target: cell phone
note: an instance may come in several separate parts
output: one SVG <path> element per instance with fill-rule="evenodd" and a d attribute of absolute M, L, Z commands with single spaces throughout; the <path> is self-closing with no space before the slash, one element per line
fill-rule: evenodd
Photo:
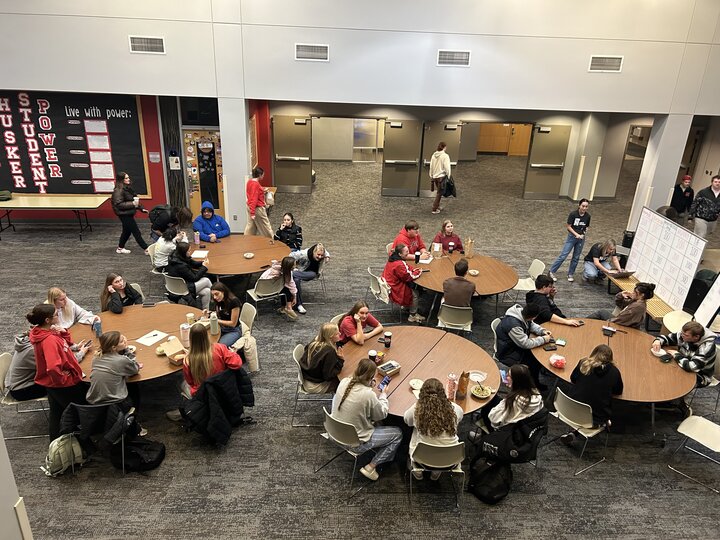
<path fill-rule="evenodd" d="M 142 305 L 144 308 L 153 307 L 156 305 L 154 302 L 144 302 Z"/>
<path fill-rule="evenodd" d="M 582 326 L 586 323 L 582 320 L 578 320 L 578 324 L 581 326 Z"/>
<path fill-rule="evenodd" d="M 672 361 L 673 360 L 673 356 L 670 354 L 666 353 L 658 357 L 662 363 L 668 363 Z"/>
<path fill-rule="evenodd" d="M 390 383 L 391 379 L 388 375 L 384 376 L 382 380 L 378 386 L 378 391 L 383 391 L 389 383 Z"/>
<path fill-rule="evenodd" d="M 377 341 L 384 344 L 385 342 L 385 341 L 384 337 L 379 337 Z"/>
<path fill-rule="evenodd" d="M 206 245 L 205 244 L 201 244 L 200 243 L 199 248 L 202 249 L 206 248 Z"/>
<path fill-rule="evenodd" d="M 422 269 L 421 272 L 424 273 L 430 272 L 430 269 Z"/>
<path fill-rule="evenodd" d="M 261 265 L 260 269 L 265 269 L 270 268 L 271 265 L 267 264 L 262 266 Z"/>
<path fill-rule="evenodd" d="M 553 338 L 551 337 L 548 343 L 553 344 L 551 343 L 556 343 L 556 342 L 555 338 Z"/>
<path fill-rule="evenodd" d="M 546 351 L 553 351 L 557 350 L 557 346 L 554 344 L 547 343 L 543 348 Z"/>
<path fill-rule="evenodd" d="M 508 372 L 505 370 L 500 370 L 501 378 L 502 383 L 508 385 L 508 377 L 507 379 Z"/>

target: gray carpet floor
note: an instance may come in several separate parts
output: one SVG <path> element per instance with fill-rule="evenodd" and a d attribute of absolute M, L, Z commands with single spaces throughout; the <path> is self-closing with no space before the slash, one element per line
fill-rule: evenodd
<path fill-rule="evenodd" d="M 539 467 L 516 465 L 512 492 L 500 505 L 490 508 L 468 494 L 457 513 L 449 479 L 420 483 L 410 506 L 403 457 L 383 469 L 380 481 L 367 486 L 347 505 L 342 501 L 353 462 L 342 457 L 317 474 L 312 473 L 315 458 L 330 457 L 332 450 L 324 441 L 318 448 L 320 428 L 290 428 L 297 374 L 290 353 L 295 344 L 310 341 L 321 323 L 349 308 L 367 290 L 366 267 L 384 265 L 384 248 L 408 218 L 418 218 L 424 238 L 429 241 L 447 215 L 463 237 L 474 236 L 478 251 L 502 259 L 524 276 L 534 257 L 550 265 L 563 245 L 565 216 L 576 206 L 571 201 L 526 201 L 521 198 L 525 159 L 481 155 L 475 163 L 461 163 L 456 170 L 459 198 L 447 201 L 442 215 L 430 215 L 430 199 L 380 197 L 380 167 L 374 164 L 314 163 L 318 179 L 312 195 L 279 194 L 270 219 L 276 225 L 284 211 L 293 211 L 303 228 L 307 245 L 322 240 L 333 255 L 327 270 L 328 302 L 307 305 L 308 314 L 291 324 L 264 305 L 254 333 L 259 343 L 262 370 L 253 376 L 257 405 L 251 412 L 258 425 L 236 429 L 227 447 L 217 450 L 167 420 L 163 413 L 177 404 L 177 376 L 143 383 L 142 421 L 151 438 L 165 442 L 168 454 L 161 467 L 145 475 L 123 475 L 102 458 L 95 459 L 76 474 L 47 479 L 39 469 L 47 450 L 47 440 L 7 441 L 11 462 L 36 538 L 344 538 L 373 536 L 427 538 L 481 536 L 491 538 L 662 538 L 717 537 L 718 496 L 667 469 L 678 440 L 662 444 L 664 436 L 673 438 L 681 417 L 676 411 L 658 412 L 656 437 L 651 430 L 648 406 L 615 404 L 616 425 L 607 450 L 607 461 L 578 477 L 573 477 L 579 450 L 554 443 L 541 449 Z M 148 260 L 131 240 L 127 257 L 114 254 L 119 224 L 98 224 L 82 243 L 71 224 L 19 224 L 17 232 L 4 231 L 0 245 L 5 263 L 0 268 L 2 299 L 1 350 L 11 350 L 12 336 L 26 327 L 23 316 L 54 285 L 62 286 L 78 304 L 97 311 L 104 275 L 113 270 L 141 284 L 149 298 L 162 300 L 162 283 L 150 274 Z M 627 161 L 619 186 L 617 200 L 592 202 L 589 242 L 622 237 L 641 165 Z M 570 317 L 613 306 L 603 287 L 565 281 L 564 267 L 559 274 L 557 302 Z M 2 407 L 0 419 L 5 436 L 45 432 L 43 414 L 16 415 L 14 408 Z M 477 301 L 471 340 L 491 352 L 490 322 L 495 316 L 494 300 Z M 686 451 L 676 459 L 684 470 L 720 487 L 720 468 Z M 700 390 L 692 406 L 700 415 L 712 412 L 717 390 Z M 319 422 L 322 409 L 313 404 L 303 408 L 301 419 Z M 305 288 L 306 302 L 323 301 L 316 283 Z M 599 455 L 601 442 L 592 441 L 587 460 Z M 551 437 L 565 430 L 551 418 Z M 469 418 L 459 427 L 463 438 L 471 427 Z M 422 299 L 421 312 L 429 309 L 430 297 Z"/>

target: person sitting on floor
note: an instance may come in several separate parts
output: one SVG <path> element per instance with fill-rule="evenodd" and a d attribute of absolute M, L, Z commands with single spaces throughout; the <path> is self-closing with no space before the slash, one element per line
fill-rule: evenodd
<path fill-rule="evenodd" d="M 364 300 L 358 300 L 348 313 L 342 317 L 339 327 L 340 337 L 339 342 L 343 344 L 351 340 L 359 345 L 363 345 L 366 340 L 382 334 L 384 329 L 381 323 L 369 312 L 369 308 L 367 304 Z M 371 330 L 365 331 L 366 327 Z"/>
<path fill-rule="evenodd" d="M 286 304 L 277 311 L 285 315 L 291 321 L 297 320 L 298 316 L 293 309 L 297 302 L 297 293 L 298 291 L 296 283 L 293 278 L 293 271 L 296 266 L 296 262 L 294 258 L 290 256 L 285 256 L 280 263 L 276 260 L 271 260 L 271 267 L 260 276 L 259 280 L 268 280 L 277 279 L 282 276 L 284 286 L 280 294 L 284 296 Z"/>
<path fill-rule="evenodd" d="M 142 295 L 126 282 L 123 277 L 115 273 L 111 273 L 106 276 L 105 284 L 100 296 L 101 311 L 110 311 L 117 314 L 122 313 L 124 307 L 143 303 Z"/>
<path fill-rule="evenodd" d="M 6 375 L 4 383 L 6 390 L 11 397 L 19 401 L 23 401 L 30 400 L 46 396 L 47 394 L 45 387 L 35 383 L 36 369 L 35 354 L 34 349 L 29 339 L 29 330 L 15 336 L 14 351 L 8 371 Z"/>
<path fill-rule="evenodd" d="M 239 318 L 241 309 L 241 302 L 223 282 L 216 282 L 211 287 L 211 295 L 213 301 L 210 306 L 210 310 L 216 313 L 221 333 L 218 342 L 230 347 L 242 336 Z"/>
<path fill-rule="evenodd" d="M 418 313 L 419 291 L 414 281 L 420 277 L 422 272 L 421 269 L 410 266 L 405 261 L 409 252 L 407 246 L 401 243 L 396 245 L 392 251 L 386 264 L 382 276 L 390 288 L 390 298 L 394 303 L 407 308 L 411 311 L 407 321 L 421 323 L 426 319 Z"/>
<path fill-rule="evenodd" d="M 57 310 L 59 325 L 66 329 L 77 323 L 91 325 L 96 321 L 100 321 L 100 317 L 87 310 L 83 309 L 67 296 L 66 292 L 58 287 L 52 287 L 48 290 L 47 303 L 54 305 Z"/>
<path fill-rule="evenodd" d="M 208 310 L 211 296 L 210 290 L 213 283 L 206 277 L 207 271 L 208 260 L 200 261 L 192 259 L 188 254 L 190 246 L 187 242 L 178 242 L 175 250 L 170 256 L 165 270 L 168 275 L 174 277 L 179 277 L 184 280 L 191 295 L 198 298 L 201 305 L 201 309 Z"/>
<path fill-rule="evenodd" d="M 608 310 L 600 310 L 589 315 L 588 318 L 600 320 L 606 320 L 614 324 L 640 329 L 646 317 L 647 308 L 646 301 L 654 297 L 655 284 L 641 282 L 637 284 L 632 292 L 626 291 L 621 291 L 615 295 L 616 306 L 621 310 L 615 317 Z"/>
<path fill-rule="evenodd" d="M 430 258 L 430 254 L 427 250 L 419 231 L 420 227 L 416 220 L 408 220 L 402 229 L 401 228 L 393 242 L 391 248 L 396 248 L 400 243 L 408 247 L 408 254 L 404 256 L 404 260 L 414 260 L 416 251 L 420 253 L 420 259 L 425 260 Z"/>
<path fill-rule="evenodd" d="M 616 244 L 614 240 L 610 239 L 593 244 L 584 259 L 583 281 L 587 282 L 591 281 L 602 282 L 606 275 L 611 275 L 617 271 L 622 271 L 616 252 Z"/>
<path fill-rule="evenodd" d="M 437 378 L 430 378 L 425 380 L 419 392 L 419 399 L 404 414 L 404 421 L 409 427 L 414 427 L 409 446 L 409 455 L 412 461 L 414 452 L 419 442 L 427 443 L 438 446 L 449 446 L 458 443 L 457 428 L 463 417 L 463 409 L 454 402 L 448 400 L 443 384 Z M 441 471 L 433 471 L 430 477 L 434 481 L 439 479 Z M 423 479 L 422 471 L 416 471 L 412 474 L 418 481 Z"/>
<path fill-rule="evenodd" d="M 455 277 L 447 278 L 443 283 L 443 302 L 448 305 L 458 307 L 471 307 L 471 299 L 476 293 L 476 287 L 474 283 L 466 279 L 467 272 L 469 267 L 468 262 L 464 257 L 454 264 Z"/>
<path fill-rule="evenodd" d="M 376 426 L 374 422 L 379 422 L 387 417 L 389 410 L 388 398 L 384 388 L 377 397 L 372 389 L 377 368 L 373 361 L 363 357 L 358 364 L 352 377 L 348 377 L 341 380 L 333 399 L 332 410 L 332 417 L 339 421 L 351 424 L 356 428 L 361 445 L 350 450 L 359 455 L 372 449 L 377 450 L 370 462 L 359 470 L 369 480 L 377 481 L 379 477 L 377 466 L 384 463 L 393 461 L 398 447 L 402 440 L 402 431 L 396 426 Z"/>
<path fill-rule="evenodd" d="M 443 221 L 441 229 L 435 236 L 432 243 L 441 243 L 443 252 L 449 252 L 449 244 L 453 242 L 453 250 L 459 252 L 464 253 L 464 250 L 462 242 L 459 236 L 454 231 L 454 226 L 451 220 L 447 219 Z"/>
<path fill-rule="evenodd" d="M 338 375 L 344 366 L 342 348 L 338 348 L 337 343 L 340 337 L 337 325 L 333 323 L 325 323 L 320 328 L 318 334 L 312 342 L 306 345 L 302 356 L 299 362 L 303 378 L 303 388 L 307 393 L 320 394 L 335 392 L 339 383 Z"/>
<path fill-rule="evenodd" d="M 295 223 L 294 217 L 292 213 L 288 212 L 284 214 L 282 223 L 275 233 L 273 238 L 286 244 L 293 252 L 301 249 L 303 239 L 301 227 Z"/>
<path fill-rule="evenodd" d="M 679 366 L 684 370 L 697 374 L 697 387 L 705 387 L 712 381 L 716 359 L 716 347 L 715 342 L 717 335 L 696 321 L 689 321 L 677 332 L 659 336 L 652 342 L 652 348 L 656 352 L 666 345 L 677 347 L 677 352 L 672 353 Z"/>
<path fill-rule="evenodd" d="M 228 224 L 224 218 L 216 213 L 213 204 L 209 201 L 203 201 L 201 208 L 201 214 L 194 219 L 192 228 L 200 233 L 200 240 L 213 243 L 220 239 L 230 235 L 230 229 Z"/>
<path fill-rule="evenodd" d="M 301 283 L 304 281 L 311 281 L 317 279 L 321 273 L 324 265 L 330 258 L 330 254 L 325 248 L 322 243 L 317 243 L 304 250 L 292 251 L 290 255 L 296 260 L 296 268 L 293 272 L 293 277 L 297 289 L 295 309 L 298 313 L 303 314 L 307 313 L 302 303 Z"/>
<path fill-rule="evenodd" d="M 580 326 L 579 321 L 566 318 L 565 316 L 555 303 L 554 298 L 557 291 L 554 281 L 550 276 L 542 274 L 535 279 L 535 291 L 529 291 L 526 295 L 526 304 L 537 304 L 539 309 L 539 313 L 535 320 L 536 324 L 542 324 L 549 321 L 555 323 L 571 326 Z"/>
<path fill-rule="evenodd" d="M 177 243 L 182 242 L 188 243 L 188 239 L 184 231 L 179 231 L 174 227 L 169 227 L 163 232 L 161 237 L 156 241 L 155 246 L 154 258 L 153 262 L 156 269 L 162 272 L 168 264 L 170 255 L 174 252 L 177 246 Z"/>

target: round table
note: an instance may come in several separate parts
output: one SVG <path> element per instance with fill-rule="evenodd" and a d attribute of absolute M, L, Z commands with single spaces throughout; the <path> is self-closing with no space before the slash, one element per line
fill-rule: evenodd
<path fill-rule="evenodd" d="M 372 338 L 360 346 L 351 341 L 343 347 L 345 363 L 339 377 L 351 377 L 360 359 L 367 358 L 369 349 L 385 352 L 385 361 L 393 360 L 402 366 L 400 371 L 392 377 L 387 389 L 390 414 L 401 416 L 415 403 L 416 399 L 409 384 L 410 379 L 424 380 L 434 377 L 446 384 L 448 374 L 454 371 L 458 376 L 464 371 L 480 371 L 488 375 L 482 384 L 497 390 L 500 384 L 500 373 L 494 361 L 484 350 L 465 338 L 433 328 L 413 326 L 394 326 L 387 329 L 393 333 L 391 349 L 385 349 L 383 344 Z M 470 381 L 466 398 L 455 401 L 467 414 L 481 408 L 490 402 L 492 395 L 484 400 L 479 400 L 471 396 L 469 391 L 476 383 Z M 374 380 L 378 383 L 383 379 L 379 371 Z"/>
<path fill-rule="evenodd" d="M 263 271 L 269 267 L 271 260 L 281 260 L 290 253 L 289 247 L 281 241 L 275 241 L 263 236 L 245 235 L 236 234 L 226 237 L 215 243 L 207 242 L 201 242 L 204 248 L 193 245 L 193 250 L 199 249 L 208 252 L 208 273 L 218 275 L 231 275 L 250 274 Z M 254 254 L 254 258 L 246 259 L 243 255 L 248 252 Z"/>
<path fill-rule="evenodd" d="M 557 351 L 546 351 L 541 347 L 531 349 L 537 360 L 547 369 L 560 378 L 569 382 L 572 372 L 582 358 L 587 357 L 595 346 L 607 343 L 613 350 L 614 362 L 621 373 L 624 385 L 623 393 L 618 398 L 627 401 L 649 403 L 668 401 L 684 396 L 695 387 L 696 375 L 681 369 L 676 362 L 663 363 L 649 351 L 655 337 L 636 329 L 618 326 L 618 332 L 609 338 L 602 334 L 602 327 L 607 322 L 587 319 L 582 327 L 571 327 L 548 322 L 542 326 L 552 332 L 554 337 L 566 339 L 567 343 L 565 347 L 558 347 Z M 565 369 L 558 369 L 550 366 L 549 359 L 554 352 L 567 358 Z"/>
<path fill-rule="evenodd" d="M 151 307 L 137 305 L 125 307 L 120 315 L 107 311 L 100 314 L 103 332 L 115 330 L 126 336 L 129 345 L 134 345 L 137 362 L 145 364 L 138 374 L 127 379 L 130 383 L 162 377 L 182 369 L 182 367 L 171 364 L 166 356 L 158 356 L 154 350 L 171 336 L 180 339 L 180 324 L 186 322 L 186 314 L 192 312 L 198 320 L 203 312 L 195 308 L 169 303 L 161 303 Z M 92 338 L 95 350 L 99 350 L 99 341 L 95 336 L 90 325 L 78 324 L 72 326 L 69 330 L 75 343 Z M 166 337 L 148 346 L 139 343 L 135 340 L 154 330 L 169 334 Z M 85 380 L 89 380 L 95 353 L 87 354 L 80 365 L 85 375 Z M 211 342 L 216 342 L 219 337 L 210 335 Z"/>

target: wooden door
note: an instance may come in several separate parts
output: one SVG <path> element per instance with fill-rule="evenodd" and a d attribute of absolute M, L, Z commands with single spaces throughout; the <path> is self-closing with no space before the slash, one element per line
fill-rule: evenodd
<path fill-rule="evenodd" d="M 530 142 L 532 134 L 532 124 L 511 124 L 510 129 L 510 135 L 507 156 L 527 156 L 529 152 Z"/>

